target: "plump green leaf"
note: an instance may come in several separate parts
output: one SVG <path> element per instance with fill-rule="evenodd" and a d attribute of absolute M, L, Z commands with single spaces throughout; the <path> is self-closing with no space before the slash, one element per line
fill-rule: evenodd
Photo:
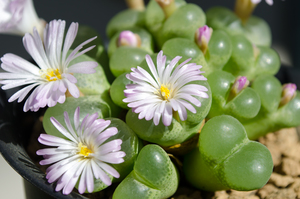
<path fill-rule="evenodd" d="M 189 154 L 185 156 L 183 168 L 187 180 L 194 186 L 200 189 L 211 191 L 233 189 L 243 191 L 252 190 L 260 188 L 266 184 L 270 177 L 273 169 L 273 164 L 271 155 L 268 149 L 263 145 L 257 142 L 251 141 L 247 138 L 246 131 L 240 122 L 231 116 L 224 115 L 212 118 L 204 125 L 199 138 L 199 149 L 195 149 Z"/>
<path fill-rule="evenodd" d="M 113 195 L 113 199 L 150 199 L 167 198 L 174 194 L 177 189 L 179 182 L 179 177 L 176 168 L 164 150 L 160 147 L 156 145 L 147 145 L 141 150 L 135 163 L 133 171 L 119 184 L 115 191 Z"/>

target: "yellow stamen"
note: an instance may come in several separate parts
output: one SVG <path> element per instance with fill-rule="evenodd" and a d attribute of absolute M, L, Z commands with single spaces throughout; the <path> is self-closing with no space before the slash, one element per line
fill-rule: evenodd
<path fill-rule="evenodd" d="M 163 85 L 162 84 L 160 90 L 162 97 L 165 99 L 163 100 L 168 100 L 168 99 L 170 95 L 170 90 L 166 87 Z"/>
<path fill-rule="evenodd" d="M 93 152 L 87 147 L 88 146 L 81 144 L 83 143 L 79 143 L 79 145 L 78 145 L 80 152 L 79 150 L 79 155 L 81 155 L 85 157 L 86 157 L 91 153 Z"/>
<path fill-rule="evenodd" d="M 42 75 L 40 76 L 43 78 L 47 80 L 48 81 L 56 81 L 58 79 L 62 79 L 62 77 L 59 69 L 49 69 L 45 70 L 41 70 Z"/>

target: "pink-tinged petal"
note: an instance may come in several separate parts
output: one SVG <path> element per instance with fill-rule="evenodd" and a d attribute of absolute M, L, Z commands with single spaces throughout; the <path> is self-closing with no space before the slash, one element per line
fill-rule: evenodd
<path fill-rule="evenodd" d="M 39 84 L 34 84 L 27 86 L 22 89 L 18 91 L 8 99 L 8 102 L 11 102 L 16 100 L 17 98 L 19 103 L 20 102 L 26 97 L 26 96 L 34 87 L 38 85 Z"/>
<path fill-rule="evenodd" d="M 74 120 L 75 130 L 77 130 L 79 126 L 80 114 L 79 116 L 80 112 L 80 107 L 77 107 L 74 114 Z"/>
<path fill-rule="evenodd" d="M 86 183 L 88 192 L 91 192 L 89 193 L 93 192 L 94 188 L 94 180 L 92 171 L 91 166 L 88 166 L 86 171 Z"/>
<path fill-rule="evenodd" d="M 173 116 L 172 113 L 172 108 L 170 104 L 168 103 L 166 103 L 165 110 L 164 109 L 162 120 L 165 126 L 170 126 L 170 125 L 172 121 Z"/>
<path fill-rule="evenodd" d="M 50 118 L 51 123 L 55 126 L 55 128 L 59 131 L 65 136 L 69 139 L 76 143 L 77 143 L 77 141 L 64 127 L 53 117 Z"/>
<path fill-rule="evenodd" d="M 65 111 L 64 114 L 64 120 L 67 127 L 69 131 L 75 139 L 76 137 L 77 139 L 77 135 L 74 130 L 71 124 L 68 113 Z"/>
<path fill-rule="evenodd" d="M 82 194 L 85 192 L 87 186 L 86 183 L 86 177 L 87 167 L 85 167 L 82 172 L 79 183 L 78 187 L 78 191 L 81 195 Z"/>
<path fill-rule="evenodd" d="M 72 192 L 73 189 L 79 177 L 79 175 L 76 175 L 76 174 L 80 168 L 82 170 L 83 168 L 81 166 L 82 162 L 76 162 L 69 170 L 65 172 L 60 180 L 64 182 L 66 182 L 63 188 L 62 193 L 66 195 L 67 195 Z"/>
<path fill-rule="evenodd" d="M 69 141 L 62 138 L 61 138 L 54 136 L 46 134 L 40 134 L 39 139 L 38 137 L 38 141 L 42 144 L 50 146 L 57 146 L 69 144 L 73 143 Z"/>
<path fill-rule="evenodd" d="M 101 179 L 101 181 L 105 184 L 109 186 L 112 184 L 111 180 L 107 174 L 103 171 L 101 165 L 102 167 L 101 163 L 103 162 L 99 161 L 92 161 L 91 163 L 93 172 L 95 176 L 96 179 Z"/>
<path fill-rule="evenodd" d="M 74 64 L 68 68 L 68 72 L 71 73 L 76 73 L 91 74 L 96 72 L 97 71 L 93 68 L 96 68 L 98 65 L 98 63 L 93 61 L 83 61 L 85 62 L 81 62 Z"/>
<path fill-rule="evenodd" d="M 159 78 L 158 75 L 156 68 L 150 56 L 148 55 L 146 55 L 145 58 L 150 70 L 152 73 L 155 79 L 158 79 Z M 157 62 L 161 62 L 161 58 L 162 52 L 161 54 L 159 53 L 157 57 L 158 57 Z"/>
<path fill-rule="evenodd" d="M 178 99 L 177 101 L 181 104 L 187 109 L 193 113 L 196 113 L 196 109 L 189 103 L 184 100 L 182 100 Z"/>
<path fill-rule="evenodd" d="M 62 160 L 69 157 L 71 155 L 69 154 L 58 154 L 54 156 L 53 156 L 50 158 L 42 160 L 39 162 L 41 165 L 45 165 L 52 164 L 54 163 Z"/>
<path fill-rule="evenodd" d="M 67 78 L 71 83 L 76 84 L 77 82 L 77 80 L 73 75 L 65 73 L 65 74 L 62 75 Z"/>
<path fill-rule="evenodd" d="M 70 48 L 74 41 L 77 34 L 78 28 L 78 23 L 76 23 L 72 22 L 67 32 L 64 43 L 62 55 L 62 64 L 64 64 L 66 57 L 67 54 Z"/>
<path fill-rule="evenodd" d="M 119 164 L 125 161 L 124 160 L 123 158 L 126 154 L 122 151 L 117 151 L 119 152 L 114 152 L 99 156 L 96 157 L 101 161 L 114 164 Z"/>
<path fill-rule="evenodd" d="M 95 46 L 88 47 L 87 49 L 83 50 L 80 52 L 78 51 L 83 48 L 84 45 L 92 41 L 98 37 L 94 37 L 92 38 L 87 40 L 75 48 L 70 54 L 65 61 L 64 63 L 63 61 L 63 65 L 68 66 L 71 61 L 77 57 L 87 52 L 95 47 Z"/>
<path fill-rule="evenodd" d="M 67 85 L 68 90 L 70 93 L 74 98 L 78 98 L 80 94 L 78 87 L 74 84 L 68 81 L 64 81 Z"/>
<path fill-rule="evenodd" d="M 160 121 L 161 115 L 161 113 L 159 111 L 161 105 L 159 105 L 156 107 L 156 111 L 155 109 L 154 114 L 153 121 L 155 125 L 158 125 Z"/>
<path fill-rule="evenodd" d="M 28 33 L 27 32 L 23 38 L 23 44 L 26 50 L 31 56 L 41 69 L 47 69 L 49 67 L 47 63 L 43 60 L 43 57 L 39 51 L 37 46 L 36 45 L 34 41 L 34 39 L 32 35 Z"/>
<path fill-rule="evenodd" d="M 201 105 L 201 102 L 199 100 L 192 96 L 188 94 L 184 93 L 181 93 L 176 96 L 177 97 L 181 99 L 184 99 L 190 102 L 198 107 L 202 106 Z"/>
<path fill-rule="evenodd" d="M 25 85 L 30 84 L 37 82 L 33 80 L 19 80 L 11 81 L 7 80 L 9 81 L 1 81 L 2 84 L 5 84 L 5 85 L 1 87 L 4 91 L 5 90 L 13 88 L 20 86 L 21 86 Z M 7 82 L 9 84 L 6 84 Z"/>
<path fill-rule="evenodd" d="M 1 65 L 3 69 L 9 72 L 26 72 L 31 73 L 35 75 L 39 75 L 39 68 L 34 65 L 26 60 L 16 55 L 10 53 L 6 53 L 1 59 L 2 63 L 5 63 Z M 7 65 L 10 67 L 5 67 L 5 65 Z M 10 70 L 11 67 L 14 70 Z"/>
<path fill-rule="evenodd" d="M 107 164 L 99 161 L 97 161 L 97 164 L 105 171 L 109 174 L 116 178 L 119 178 L 120 176 L 120 175 L 117 170 L 114 169 L 114 168 Z"/>
<path fill-rule="evenodd" d="M 185 107 L 180 103 L 179 102 L 179 106 L 178 111 L 177 111 L 179 116 L 182 121 L 185 121 L 187 118 L 187 111 Z"/>
<path fill-rule="evenodd" d="M 61 153 L 63 151 L 61 151 L 56 148 L 47 148 L 45 149 L 40 149 L 35 153 L 38 155 L 48 155 L 46 154 L 50 155 L 57 154 L 57 153 Z"/>
<path fill-rule="evenodd" d="M 100 134 L 99 135 L 96 140 L 96 143 L 95 141 L 96 146 L 99 146 L 109 138 L 112 136 L 116 135 L 118 132 L 117 128 L 113 127 L 109 128 L 104 131 Z"/>
<path fill-rule="evenodd" d="M 99 154 L 100 155 L 104 155 L 111 152 L 119 151 L 121 148 L 122 140 L 120 139 L 115 139 L 100 146 L 98 151 L 97 154 L 97 155 Z"/>

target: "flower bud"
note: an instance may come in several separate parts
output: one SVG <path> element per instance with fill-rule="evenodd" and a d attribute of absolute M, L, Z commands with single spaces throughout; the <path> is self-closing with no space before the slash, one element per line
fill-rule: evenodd
<path fill-rule="evenodd" d="M 238 94 L 239 93 L 249 85 L 249 79 L 248 81 L 247 77 L 243 76 L 238 76 L 235 81 L 231 89 L 234 93 Z"/>
<path fill-rule="evenodd" d="M 249 79 L 248 81 L 247 77 L 243 76 L 238 76 L 233 84 L 233 86 L 231 88 L 230 95 L 229 93 L 228 101 L 232 100 L 235 96 L 236 96 L 249 85 Z"/>
<path fill-rule="evenodd" d="M 282 95 L 279 107 L 280 107 L 286 104 L 292 100 L 296 95 L 297 94 L 296 89 L 297 91 L 297 87 L 296 85 L 292 83 L 287 83 L 289 84 L 284 84 L 282 88 Z"/>
<path fill-rule="evenodd" d="M 176 0 L 155 0 L 160 6 L 163 10 L 165 14 L 166 19 L 167 18 L 173 14 L 173 13 L 177 8 L 175 1 Z"/>
<path fill-rule="evenodd" d="M 141 45 L 141 40 L 140 36 L 130 31 L 126 30 L 121 32 L 117 41 L 117 45 L 118 47 L 123 46 L 140 47 Z"/>
<path fill-rule="evenodd" d="M 200 48 L 203 53 L 204 54 L 205 54 L 208 48 L 208 44 L 210 40 L 213 30 L 213 29 L 209 27 L 206 25 L 202 27 L 198 28 L 195 34 L 195 39 L 196 43 Z"/>

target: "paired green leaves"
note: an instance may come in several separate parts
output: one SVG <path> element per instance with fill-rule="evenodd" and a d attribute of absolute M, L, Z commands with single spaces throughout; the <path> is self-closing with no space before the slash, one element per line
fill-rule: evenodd
<path fill-rule="evenodd" d="M 213 7 L 206 12 L 207 21 L 207 25 L 213 28 L 214 30 L 221 29 L 225 31 L 230 35 L 234 36 L 239 35 L 245 35 L 247 39 L 249 39 L 252 43 L 256 45 L 265 46 L 269 47 L 271 44 L 271 33 L 270 28 L 266 22 L 262 19 L 254 16 L 251 16 L 245 24 L 242 24 L 242 22 L 235 13 L 228 9 L 223 7 Z"/>
<path fill-rule="evenodd" d="M 241 121 L 243 121 L 255 117 L 258 113 L 260 109 L 260 103 L 261 105 L 260 97 L 254 89 L 248 87 L 244 89 L 236 96 L 232 99 L 229 99 L 229 95 L 233 84 L 236 78 L 231 74 L 224 71 L 216 71 L 211 73 L 207 78 L 212 91 L 212 105 L 209 113 L 207 117 L 209 119 L 219 115 L 224 115 L 222 114 L 230 115 Z"/>
<path fill-rule="evenodd" d="M 179 182 L 179 177 L 176 169 L 174 165 L 171 161 L 169 157 L 164 150 L 160 147 L 156 145 L 146 145 L 140 152 L 135 163 L 133 171 L 122 181 L 116 189 L 113 195 L 113 199 L 139 199 L 141 198 L 146 199 L 167 198 L 174 194 L 177 189 Z"/>
<path fill-rule="evenodd" d="M 184 172 L 187 179 L 192 185 L 200 189 L 210 191 L 233 189 L 246 191 L 261 188 L 268 181 L 273 169 L 273 164 L 271 155 L 268 149 L 263 145 L 257 142 L 251 141 L 247 138 L 246 131 L 240 122 L 231 116 L 224 115 L 212 118 L 204 125 L 199 138 L 199 147 L 186 156 L 184 162 Z"/>
<path fill-rule="evenodd" d="M 296 126 L 300 126 L 300 100 L 299 91 L 297 91 L 296 97 L 286 104 L 280 107 L 280 103 L 282 92 L 282 86 L 280 82 L 274 76 L 270 75 L 261 75 L 253 81 L 252 87 L 259 95 L 261 99 L 261 109 L 257 116 L 250 120 L 243 122 L 243 124 L 247 132 L 249 139 L 256 139 L 270 132 L 276 131 L 282 128 L 287 128 Z"/>

